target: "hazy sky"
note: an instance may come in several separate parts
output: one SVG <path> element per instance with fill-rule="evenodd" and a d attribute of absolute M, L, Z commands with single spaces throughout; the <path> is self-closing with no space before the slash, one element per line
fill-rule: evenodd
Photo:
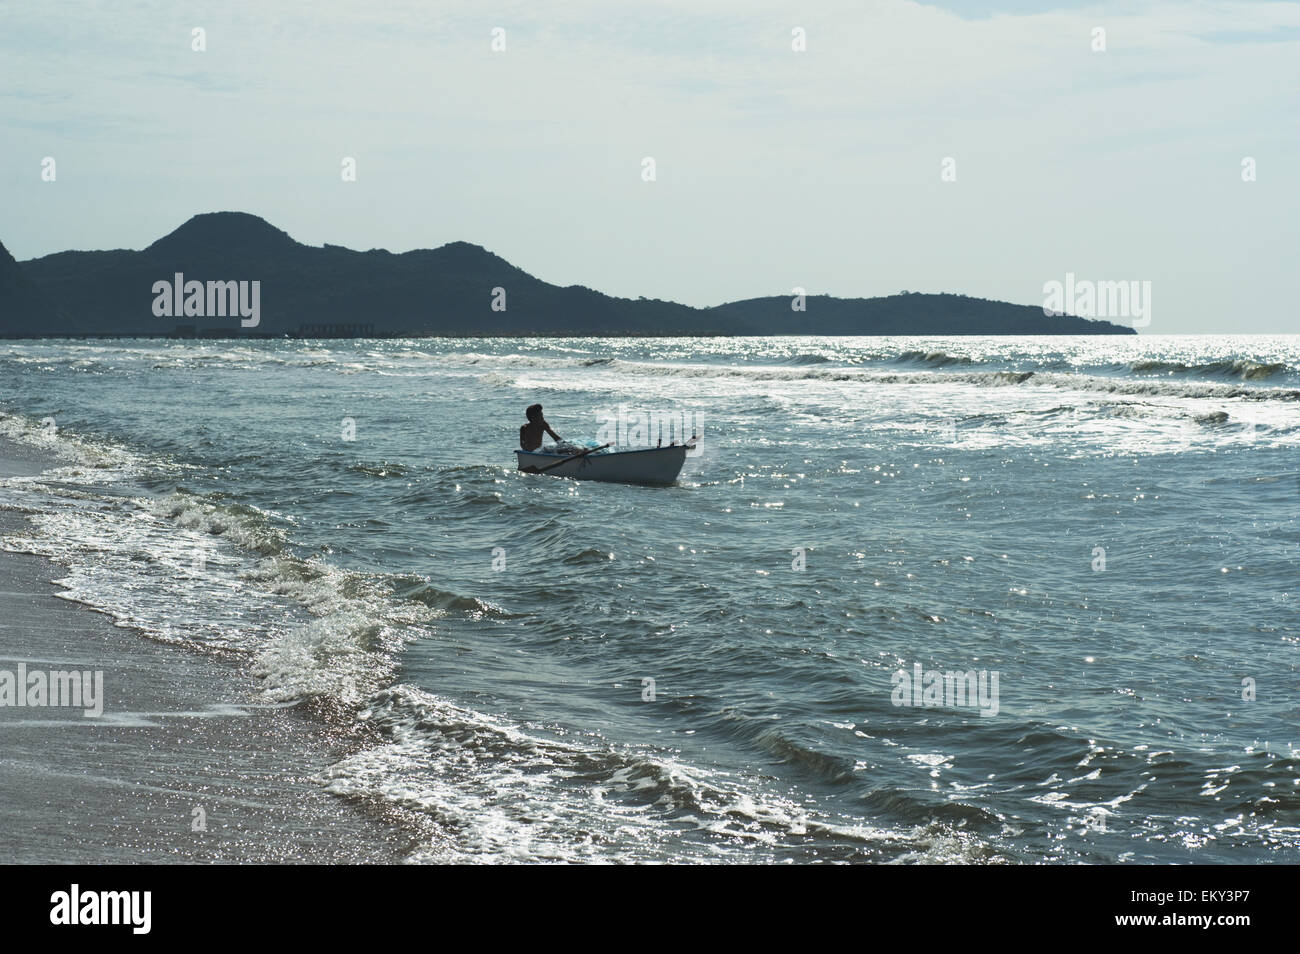
<path fill-rule="evenodd" d="M 1300 3 L 1096 3 L 701 0 L 527 0 L 523 2 L 46 2 L 2 0 L 0 17 L 0 239 L 19 260 L 70 248 L 141 248 L 201 211 L 255 212 L 301 241 L 400 251 L 464 239 L 484 246 L 546 281 L 704 305 L 805 287 L 810 293 L 865 297 L 909 290 L 950 291 L 1040 305 L 1050 279 L 1150 280 L 1152 332 L 1300 331 L 1294 279 L 1300 268 Z M 355 157 L 358 181 L 342 182 L 342 158 Z M 943 158 L 956 159 L 956 181 L 940 181 Z M 1242 181 L 1242 158 L 1255 159 L 1258 181 Z M 657 181 L 642 181 L 642 158 L 655 158 Z M 41 181 L 45 156 L 55 158 L 57 181 Z M 505 52 L 492 51 L 492 28 L 505 29 Z M 192 50 L 193 28 L 206 30 L 206 52 Z M 807 51 L 792 51 L 793 28 L 805 30 Z M 1105 52 L 1093 51 L 1095 28 L 1105 29 Z"/>

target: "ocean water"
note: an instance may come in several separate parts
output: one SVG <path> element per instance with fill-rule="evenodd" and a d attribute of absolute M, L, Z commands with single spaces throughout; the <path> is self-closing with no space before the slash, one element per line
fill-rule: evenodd
<path fill-rule="evenodd" d="M 392 805 L 430 816 L 442 834 L 413 853 L 413 861 L 574 861 L 1158 863 L 1300 861 L 1300 463 L 1300 337 L 1142 337 L 1071 338 L 488 339 L 283 342 L 53 341 L 0 344 L 0 434 L 61 446 L 76 462 L 42 477 L 0 482 L 0 504 L 34 512 L 32 530 L 3 544 L 62 564 L 64 593 L 185 652 L 229 653 L 256 674 L 268 702 L 294 702 L 360 741 L 319 783 L 361 811 Z M 517 473 L 512 453 L 525 406 L 537 401 L 565 439 L 596 439 L 607 414 L 685 415 L 702 448 L 673 488 L 595 484 Z M 920 673 L 974 673 L 984 696 L 927 695 L 899 683 Z"/>

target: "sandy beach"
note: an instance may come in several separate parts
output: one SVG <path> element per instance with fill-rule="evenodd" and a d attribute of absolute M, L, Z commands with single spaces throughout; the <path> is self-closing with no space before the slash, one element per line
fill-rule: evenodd
<path fill-rule="evenodd" d="M 60 567 L 41 557 L 0 551 L 0 671 L 103 671 L 103 716 L 87 718 L 79 708 L 0 706 L 0 863 L 332 863 L 401 861 L 417 833 L 402 820 L 362 803 L 351 804 L 322 790 L 318 774 L 356 745 L 355 736 L 342 737 L 291 709 L 259 705 L 253 681 L 236 660 L 208 656 L 153 642 L 90 609 L 57 597 Z M 39 449 L 0 441 L 0 478 L 37 474 L 53 460 Z M 0 537 L 21 529 L 25 516 L 16 510 L 0 509 Z"/>

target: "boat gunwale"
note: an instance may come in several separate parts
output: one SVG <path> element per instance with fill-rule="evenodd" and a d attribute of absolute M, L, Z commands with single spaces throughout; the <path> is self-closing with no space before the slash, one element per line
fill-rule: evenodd
<path fill-rule="evenodd" d="M 515 453 L 529 456 L 546 458 L 558 460 L 585 457 L 593 459 L 599 459 L 622 455 L 657 452 L 686 451 L 694 449 L 685 445 L 677 445 L 675 446 L 634 449 L 622 451 L 611 451 L 600 454 L 593 453 L 585 454 L 581 452 L 573 454 L 552 454 L 516 449 Z"/>

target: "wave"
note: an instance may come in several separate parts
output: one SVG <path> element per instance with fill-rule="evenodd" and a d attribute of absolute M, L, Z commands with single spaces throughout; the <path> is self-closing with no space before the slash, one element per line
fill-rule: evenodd
<path fill-rule="evenodd" d="M 930 351 L 908 350 L 897 356 L 896 363 L 904 363 L 919 364 L 938 367 L 946 367 L 956 365 L 969 365 L 973 363 L 970 357 L 951 354 L 941 350 Z"/>
<path fill-rule="evenodd" d="M 39 419 L 31 416 L 0 412 L 0 437 L 38 449 L 54 456 L 62 465 L 46 475 L 68 483 L 99 482 L 126 479 L 140 475 L 149 469 L 143 459 L 119 446 L 106 441 L 86 439 L 58 425 L 53 413 Z"/>
<path fill-rule="evenodd" d="M 894 355 L 834 356 L 812 352 L 800 352 L 777 364 L 670 363 L 612 356 L 598 357 L 553 356 L 515 353 L 497 355 L 472 352 L 456 352 L 431 355 L 427 360 L 435 364 L 476 366 L 486 364 L 501 366 L 506 371 L 520 369 L 607 369 L 629 374 L 691 377 L 734 376 L 764 380 L 817 380 L 840 381 L 872 380 L 884 383 L 907 383 L 915 378 L 893 377 L 881 366 L 910 365 L 947 372 L 937 379 L 975 383 L 1022 383 L 1037 375 L 1114 378 L 1115 372 L 1140 378 L 1139 387 L 1157 383 L 1149 379 L 1160 375 L 1248 382 L 1261 382 L 1297 374 L 1286 362 L 1259 362 L 1242 358 L 1194 364 L 1148 359 L 1096 368 L 1100 374 L 1089 374 L 1085 368 L 1073 369 L 1059 358 L 1028 362 L 1030 367 L 1006 368 L 1007 358 L 1000 355 L 986 360 L 939 349 L 911 349 Z M 500 369 L 482 375 L 479 379 L 490 385 L 513 386 L 516 382 Z M 863 362 L 877 367 L 862 367 Z M 979 365 L 991 366 L 977 371 Z"/>
<path fill-rule="evenodd" d="M 1290 364 L 1236 359 L 1187 365 L 1176 362 L 1145 360 L 1096 368 L 1099 373 L 1071 369 L 1059 359 L 1031 363 L 1031 367 L 977 367 L 1006 363 L 1005 356 L 986 361 L 942 350 L 907 350 L 895 355 L 864 359 L 877 367 L 863 367 L 860 358 L 838 358 L 816 353 L 798 353 L 779 365 L 761 364 L 665 363 L 618 357 L 596 359 L 531 355 L 444 354 L 437 357 L 439 363 L 502 364 L 510 368 L 587 368 L 650 377 L 721 378 L 734 377 L 758 381 L 821 381 L 851 383 L 904 384 L 962 383 L 978 386 L 1036 383 L 1118 393 L 1203 397 L 1243 397 L 1254 400 L 1300 400 L 1300 390 L 1228 386 L 1232 380 L 1251 384 L 1295 375 Z M 517 382 L 493 371 L 484 383 L 513 385 Z M 881 365 L 917 365 L 930 370 L 891 372 Z M 1171 377 L 1208 379 L 1204 382 L 1167 380 Z M 1116 379 L 1116 372 L 1134 377 L 1130 380 Z"/>
<path fill-rule="evenodd" d="M 328 790 L 345 797 L 369 800 L 430 816 L 456 837 L 417 853 L 416 861 L 654 861 L 666 856 L 695 861 L 718 860 L 721 842 L 748 846 L 751 853 L 790 839 L 822 845 L 821 852 L 862 860 L 887 860 L 920 847 L 903 833 L 866 826 L 838 825 L 818 816 L 793 798 L 762 792 L 731 776 L 719 777 L 654 753 L 617 750 L 596 736 L 559 739 L 444 700 L 404 683 L 377 693 L 360 712 L 361 720 L 384 741 L 338 763 L 328 771 Z"/>
<path fill-rule="evenodd" d="M 40 555 L 66 567 L 61 595 L 101 611 L 150 638 L 203 651 L 236 652 L 250 656 L 269 701 L 292 702 L 318 697 L 357 702 L 391 680 L 400 648 L 443 615 L 463 608 L 452 597 L 437 608 L 429 597 L 393 598 L 413 581 L 337 568 L 316 557 L 298 557 L 280 516 L 220 495 L 199 495 L 182 488 L 159 495 L 141 494 L 137 478 L 163 471 L 179 477 L 184 468 L 62 430 L 48 439 L 38 422 L 11 415 L 0 420 L 0 434 L 45 447 L 74 462 L 10 486 L 12 496 L 30 515 L 30 531 L 12 534 L 3 542 L 7 548 Z"/>
<path fill-rule="evenodd" d="M 978 387 L 1003 387 L 1029 384 L 1069 390 L 1080 390 L 1114 394 L 1196 398 L 1237 398 L 1253 401 L 1300 401 L 1300 390 L 1207 383 L 1156 380 L 1125 380 L 1107 376 L 1026 370 L 889 372 L 856 368 L 786 368 L 762 366 L 662 365 L 618 361 L 615 368 L 619 373 L 655 377 L 712 378 L 738 378 L 756 381 L 819 381 L 868 385 L 907 385 L 926 386 L 960 384 Z"/>
<path fill-rule="evenodd" d="M 422 577 L 396 576 L 391 578 L 392 594 L 397 599 L 413 601 L 439 611 L 461 615 L 475 619 L 491 618 L 496 619 L 512 619 L 525 618 L 520 614 L 511 613 L 493 603 L 475 597 L 462 595 L 437 588 Z"/>
<path fill-rule="evenodd" d="M 370 462 L 358 461 L 345 464 L 343 468 L 346 472 L 358 475 L 383 479 L 404 477 L 408 475 L 408 468 L 400 463 L 384 460 L 376 462 Z"/>
<path fill-rule="evenodd" d="M 181 489 L 167 497 L 141 499 L 140 504 L 144 510 L 183 528 L 225 538 L 235 545 L 262 556 L 273 556 L 284 552 L 287 546 L 285 534 L 273 526 L 268 515 L 257 508 L 236 504 L 223 504 L 207 501 Z"/>
<path fill-rule="evenodd" d="M 1262 380 L 1281 375 L 1294 373 L 1294 369 L 1283 363 L 1262 363 L 1244 359 L 1228 360 L 1189 365 L 1179 362 L 1149 359 L 1129 363 L 1122 368 L 1135 374 L 1173 374 L 1247 380 Z"/>
<path fill-rule="evenodd" d="M 753 380 L 806 380 L 839 382 L 926 383 L 930 380 L 989 386 L 1026 383 L 1036 377 L 1047 383 L 1066 378 L 1092 378 L 1116 383 L 1128 393 L 1178 393 L 1178 388 L 1191 388 L 1184 396 L 1245 397 L 1245 391 L 1204 394 L 1194 390 L 1200 384 L 1255 386 L 1294 382 L 1300 375 L 1294 364 L 1232 356 L 1197 362 L 1145 357 L 1106 364 L 1077 363 L 1073 366 L 1058 353 L 1039 354 L 998 348 L 978 357 L 938 348 L 848 350 L 804 351 L 776 359 L 779 363 L 683 363 L 686 357 L 639 357 L 625 347 L 616 354 L 571 353 L 567 354 L 421 350 L 405 345 L 379 349 L 301 347 L 277 342 L 237 347 L 179 343 L 139 345 L 130 346 L 67 345 L 44 354 L 13 348 L 1 360 L 16 367 L 66 367 L 82 373 L 146 373 L 155 369 L 180 370 L 213 367 L 253 369 L 266 364 L 304 370 L 323 369 L 339 375 L 423 376 L 431 373 L 474 374 L 485 387 L 513 388 L 519 386 L 518 372 L 532 370 L 691 377 L 737 377 Z M 891 367 L 942 374 L 936 379 L 890 376 Z M 745 353 L 716 354 L 718 361 L 746 362 Z M 1087 389 L 1107 390 L 1114 384 L 1086 384 Z M 532 388 L 546 388 L 546 380 L 528 382 Z M 1148 392 L 1141 389 L 1163 386 L 1173 390 Z M 538 348 L 564 351 L 557 344 Z"/>
<path fill-rule="evenodd" d="M 1164 381 L 1128 381 L 1085 375 L 1045 373 L 1036 376 L 1036 383 L 1063 388 L 1126 395 L 1143 395 L 1178 398 L 1209 399 L 1239 399 L 1251 401 L 1300 401 L 1300 389 L 1248 387 L 1220 384 Z"/>

